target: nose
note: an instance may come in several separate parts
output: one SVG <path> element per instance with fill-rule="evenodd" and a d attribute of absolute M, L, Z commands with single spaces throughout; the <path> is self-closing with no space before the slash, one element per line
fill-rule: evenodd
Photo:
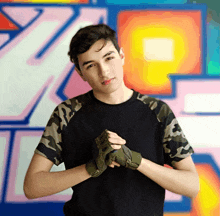
<path fill-rule="evenodd" d="M 110 72 L 109 67 L 107 64 L 103 63 L 101 65 L 100 63 L 99 70 L 99 76 L 102 77 L 107 77 L 109 73 Z"/>

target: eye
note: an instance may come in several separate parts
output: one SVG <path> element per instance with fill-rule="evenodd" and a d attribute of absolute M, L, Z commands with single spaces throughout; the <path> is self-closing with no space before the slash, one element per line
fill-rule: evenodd
<path fill-rule="evenodd" d="M 106 60 L 110 60 L 114 59 L 114 56 L 110 56 L 106 58 Z"/>
<path fill-rule="evenodd" d="M 93 64 L 89 64 L 91 65 L 88 65 L 86 69 L 89 69 L 95 65 Z"/>

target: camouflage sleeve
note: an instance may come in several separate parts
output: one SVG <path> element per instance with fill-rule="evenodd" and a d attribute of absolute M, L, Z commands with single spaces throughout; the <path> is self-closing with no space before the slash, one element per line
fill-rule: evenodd
<path fill-rule="evenodd" d="M 63 162 L 62 155 L 61 157 L 62 147 L 62 131 L 63 129 L 67 124 L 73 112 L 72 111 L 71 104 L 70 100 L 67 100 L 56 107 L 51 116 L 46 126 L 40 141 L 36 149 L 35 148 L 35 153 L 39 154 L 47 158 L 57 165 L 57 166 Z"/>
<path fill-rule="evenodd" d="M 187 140 L 176 118 L 174 114 L 170 108 L 167 104 L 161 101 L 157 101 L 159 105 L 156 109 L 157 111 L 157 116 L 158 120 L 162 123 L 163 132 L 162 130 L 162 138 L 163 147 L 165 155 L 165 163 L 173 167 L 176 162 L 178 162 L 194 153 L 194 151 L 192 147 Z"/>

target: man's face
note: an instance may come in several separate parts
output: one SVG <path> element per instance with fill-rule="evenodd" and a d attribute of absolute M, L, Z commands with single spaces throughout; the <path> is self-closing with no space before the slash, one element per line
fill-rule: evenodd
<path fill-rule="evenodd" d="M 123 76 L 124 54 L 121 48 L 120 55 L 111 41 L 107 41 L 104 46 L 105 40 L 101 39 L 93 44 L 88 51 L 79 55 L 78 56 L 80 71 L 76 69 L 77 71 L 84 81 L 87 81 L 92 88 L 94 93 L 100 94 L 109 94 L 119 89 L 121 89 L 124 84 L 123 80 Z"/>

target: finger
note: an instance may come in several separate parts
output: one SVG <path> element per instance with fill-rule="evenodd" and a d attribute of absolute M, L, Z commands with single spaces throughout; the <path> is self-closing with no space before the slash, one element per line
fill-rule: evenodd
<path fill-rule="evenodd" d="M 109 142 L 113 144 L 123 145 L 126 144 L 126 140 L 123 139 L 118 137 L 117 138 L 113 137 L 109 137 L 111 138 L 108 138 Z"/>
<path fill-rule="evenodd" d="M 112 143 L 111 147 L 116 150 L 120 149 L 121 147 L 121 145 L 113 144 Z"/>
<path fill-rule="evenodd" d="M 108 131 L 110 132 L 108 132 L 109 137 L 118 138 L 116 137 L 121 138 L 117 133 L 113 132 Z"/>
<path fill-rule="evenodd" d="M 117 134 L 118 133 L 113 132 L 108 132 L 108 137 L 115 138 L 117 138 L 124 139 Z"/>
<path fill-rule="evenodd" d="M 114 161 L 111 163 L 115 166 L 120 167 L 120 163 L 119 165 L 118 163 Z"/>
<path fill-rule="evenodd" d="M 116 134 L 116 133 L 112 131 L 106 130 L 109 134 Z"/>
<path fill-rule="evenodd" d="M 117 133 L 111 132 L 110 131 L 108 138 L 109 142 L 113 143 L 114 144 L 126 144 L 126 140 L 119 136 L 118 135 Z"/>
<path fill-rule="evenodd" d="M 110 164 L 109 167 L 114 168 L 114 165 L 112 164 Z"/>
<path fill-rule="evenodd" d="M 114 166 L 120 167 L 120 164 L 116 163 L 118 162 L 113 161 L 112 162 L 109 166 L 112 168 L 114 168 Z"/>

